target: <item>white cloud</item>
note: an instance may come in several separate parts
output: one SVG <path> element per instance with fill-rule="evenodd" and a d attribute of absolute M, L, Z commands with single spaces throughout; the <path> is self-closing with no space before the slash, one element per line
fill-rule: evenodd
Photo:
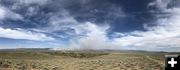
<path fill-rule="evenodd" d="M 170 16 L 162 18 L 158 18 L 156 22 L 159 25 L 152 27 L 144 27 L 148 29 L 148 31 L 144 32 L 140 31 L 136 31 L 129 33 L 129 35 L 123 37 L 117 38 L 116 37 L 112 43 L 117 46 L 126 46 L 127 48 L 130 47 L 130 48 L 134 47 L 133 49 L 150 50 L 157 50 L 162 51 L 160 50 L 167 51 L 180 51 L 179 49 L 180 47 L 180 16 L 179 12 L 180 8 L 177 7 L 167 8 L 167 4 L 171 2 L 167 1 L 166 1 L 162 3 L 161 4 L 162 0 L 157 0 L 157 4 L 159 5 L 160 3 L 160 7 L 158 6 L 161 10 L 162 8 L 161 12 L 169 12 L 166 14 L 170 14 Z M 173 49 L 176 48 L 178 49 Z"/>
<path fill-rule="evenodd" d="M 73 17 L 69 14 L 69 12 L 62 8 L 62 10 L 56 13 L 50 13 L 49 16 L 50 18 L 48 20 L 48 27 L 45 27 L 39 28 L 39 30 L 50 33 L 52 32 L 59 31 L 64 31 L 69 29 L 73 29 L 79 22 Z M 70 32 L 65 32 L 70 34 L 72 33 Z"/>
<path fill-rule="evenodd" d="M 68 49 L 124 49 L 145 50 L 164 50 L 168 51 L 169 48 L 172 51 L 180 51 L 179 49 L 173 49 L 176 48 L 180 48 L 180 19 L 180 8 L 178 7 L 167 8 L 168 4 L 172 1 L 168 0 L 156 0 L 156 1 L 149 4 L 149 6 L 155 6 L 160 9 L 158 10 L 161 12 L 165 12 L 170 16 L 162 18 L 158 18 L 156 22 L 159 25 L 152 27 L 144 27 L 148 29 L 148 31 L 136 31 L 129 33 L 121 33 L 115 32 L 115 33 L 111 35 L 115 38 L 111 39 L 110 40 L 108 36 L 107 36 L 110 26 L 108 25 L 98 25 L 94 23 L 88 22 L 83 23 L 79 22 L 65 10 L 62 7 L 62 10 L 57 13 L 50 15 L 49 23 L 49 27 L 39 28 L 41 29 L 36 29 L 33 31 L 41 32 L 45 32 L 50 33 L 54 31 L 61 31 L 70 29 L 74 29 L 75 33 L 70 32 L 66 31 L 67 34 L 78 35 L 71 39 Z M 0 37 L 16 39 L 22 39 L 40 41 L 50 41 L 55 39 L 42 33 L 39 33 L 28 31 L 17 30 L 0 28 Z M 2 7 L 0 7 L 0 19 L 8 18 L 15 19 L 22 19 L 24 18 L 20 15 L 9 10 L 9 9 Z M 46 4 L 49 0 L 18 0 L 20 3 L 25 4 L 37 4 L 42 5 Z M 113 12 L 108 14 L 110 16 L 120 17 L 124 17 L 126 16 L 124 12 L 119 7 L 118 11 L 117 9 L 113 10 Z M 33 7 L 29 7 L 28 12 L 27 14 L 30 15 L 34 14 L 36 10 Z M 54 43 L 50 43 L 59 46 L 63 46 L 60 44 Z M 95 13 L 98 10 L 94 10 Z M 65 38 L 66 37 L 62 35 L 62 37 L 64 37 Z"/>
<path fill-rule="evenodd" d="M 49 1 L 47 0 L 17 0 L 21 3 L 28 4 L 36 4 L 43 5 L 47 3 Z"/>
<path fill-rule="evenodd" d="M 159 10 L 163 10 L 166 9 L 171 0 L 155 0 L 155 1 L 148 4 L 148 6 L 156 6 Z"/>
<path fill-rule="evenodd" d="M 85 35 L 79 38 L 71 41 L 72 43 L 69 48 L 78 49 L 124 49 L 139 50 L 158 51 L 180 51 L 180 16 L 179 12 L 180 8 L 177 7 L 167 8 L 167 4 L 157 3 L 158 4 L 162 4 L 162 6 L 158 7 L 161 8 L 161 12 L 167 12 L 165 13 L 171 15 L 166 17 L 160 18 L 158 18 L 157 21 L 154 22 L 158 24 L 159 25 L 152 27 L 145 27 L 149 31 L 136 31 L 129 33 L 123 34 L 125 33 L 120 33 L 116 32 L 115 35 L 120 35 L 120 37 L 116 37 L 112 39 L 112 40 L 108 38 L 107 33 L 107 29 L 108 31 L 110 26 L 99 26 L 95 24 L 89 22 L 79 25 L 76 27 L 74 27 L 77 34 L 81 34 Z M 157 2 L 159 2 L 158 0 Z"/>
<path fill-rule="evenodd" d="M 18 20 L 22 20 L 23 18 L 21 15 L 16 13 L 12 11 L 7 8 L 4 7 L 0 5 L 0 20 L 7 19 Z"/>
<path fill-rule="evenodd" d="M 122 36 L 120 37 L 116 37 L 113 39 L 112 40 L 108 38 L 107 34 L 110 27 L 109 25 L 100 26 L 90 22 L 86 22 L 86 23 L 78 25 L 77 28 L 74 29 L 80 33 L 80 34 L 83 33 L 83 34 L 84 35 L 79 38 L 72 39 L 68 48 L 69 49 L 124 49 L 141 50 L 145 50 L 154 51 L 154 50 L 163 51 L 161 50 L 169 51 L 165 48 L 169 48 L 172 51 L 179 51 L 177 50 L 172 48 L 177 47 L 180 45 L 179 40 L 180 42 L 180 38 L 178 38 L 180 35 L 178 32 L 178 29 L 174 29 L 171 31 L 170 32 L 165 29 L 169 29 L 165 26 L 169 27 L 169 25 L 163 26 L 165 25 L 161 25 L 148 29 L 150 30 L 145 32 L 139 31 L 135 31 L 128 34 L 119 33 L 115 33 Z M 159 22 L 159 24 L 162 23 L 164 22 Z M 168 19 L 167 21 L 163 21 L 165 22 L 169 21 Z M 176 26 L 178 25 L 174 25 L 172 26 Z M 173 32 L 174 31 L 176 32 Z"/>
<path fill-rule="evenodd" d="M 0 8 L 0 19 L 3 19 L 5 17 L 5 13 L 6 13 L 4 9 Z"/>
<path fill-rule="evenodd" d="M 160 10 L 156 12 L 162 12 L 171 13 L 176 12 L 177 14 L 177 11 L 180 11 L 176 8 L 180 8 L 180 4 L 179 6 L 180 1 L 178 0 L 155 0 L 155 1 L 148 4 L 148 7 L 151 7 L 152 6 L 157 8 L 158 9 Z M 176 9 L 176 11 L 174 10 L 172 9 Z M 172 10 L 173 10 L 173 11 L 172 12 Z"/>
<path fill-rule="evenodd" d="M 84 28 L 87 32 L 84 37 L 81 37 L 78 42 L 80 46 L 80 49 L 104 49 L 108 47 L 106 46 L 108 46 L 106 42 L 108 41 L 108 39 L 106 35 L 107 32 L 105 31 L 110 28 L 108 27 L 110 26 L 104 25 L 106 26 L 101 26 L 101 27 L 95 24 L 89 22 L 85 22 L 87 23 L 83 24 L 82 28 Z"/>
<path fill-rule="evenodd" d="M 0 35 L 0 37 L 14 39 L 23 39 L 27 40 L 42 41 L 51 41 L 55 40 L 55 39 L 46 35 L 42 33 L 38 33 L 29 31 L 27 31 L 20 29 L 22 30 L 18 29 L 15 30 L 11 29 L 7 29 L 0 27 L 0 32 L 1 30 Z"/>

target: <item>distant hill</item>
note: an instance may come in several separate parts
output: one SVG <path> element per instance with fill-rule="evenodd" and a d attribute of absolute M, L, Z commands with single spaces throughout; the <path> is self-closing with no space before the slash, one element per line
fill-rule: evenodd
<path fill-rule="evenodd" d="M 31 52 L 44 51 L 48 51 L 52 48 L 17 48 L 15 49 L 0 49 L 0 52 L 11 52 L 24 51 Z"/>
<path fill-rule="evenodd" d="M 136 52 L 143 53 L 153 53 L 151 52 L 158 53 L 180 53 L 180 52 L 172 52 L 158 51 L 152 51 L 138 50 L 118 50 L 104 49 L 99 49 L 97 50 L 93 49 L 79 50 L 54 50 L 51 48 L 17 48 L 13 49 L 0 49 L 0 52 L 15 52 L 19 51 L 32 52 L 47 52 L 60 51 L 64 51 L 62 52 L 66 51 L 69 52 L 67 51 L 76 52 L 123 52 L 121 53 L 125 52 L 124 53 L 130 52 L 128 53 L 135 53 L 133 52 L 138 53 Z"/>

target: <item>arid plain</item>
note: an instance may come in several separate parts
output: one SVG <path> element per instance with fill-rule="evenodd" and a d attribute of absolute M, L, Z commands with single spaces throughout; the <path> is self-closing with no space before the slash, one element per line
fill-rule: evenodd
<path fill-rule="evenodd" d="M 51 52 L 47 51 L 35 52 L 15 51 L 11 52 L 5 51 L 7 52 L 0 52 L 0 70 L 164 70 L 164 54 L 166 53 L 140 52 L 111 52 L 100 52 L 94 51 L 90 52 L 70 51 L 55 51 Z"/>

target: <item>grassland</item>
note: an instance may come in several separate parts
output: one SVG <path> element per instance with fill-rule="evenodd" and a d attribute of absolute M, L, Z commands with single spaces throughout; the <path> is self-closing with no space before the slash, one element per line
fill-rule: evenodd
<path fill-rule="evenodd" d="M 71 52 L 62 52 L 58 51 L 54 52 L 25 52 L 20 51 L 16 52 L 0 52 L 0 70 L 164 70 L 164 53 L 155 53 L 129 52 Z"/>

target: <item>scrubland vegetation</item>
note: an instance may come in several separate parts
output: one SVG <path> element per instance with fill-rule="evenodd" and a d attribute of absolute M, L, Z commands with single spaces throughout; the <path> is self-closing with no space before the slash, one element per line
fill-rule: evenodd
<path fill-rule="evenodd" d="M 161 53 L 132 53 L 125 52 L 127 53 L 121 52 L 97 52 L 61 52 L 55 51 L 57 52 L 0 52 L 0 70 L 164 70 L 164 55 Z"/>

